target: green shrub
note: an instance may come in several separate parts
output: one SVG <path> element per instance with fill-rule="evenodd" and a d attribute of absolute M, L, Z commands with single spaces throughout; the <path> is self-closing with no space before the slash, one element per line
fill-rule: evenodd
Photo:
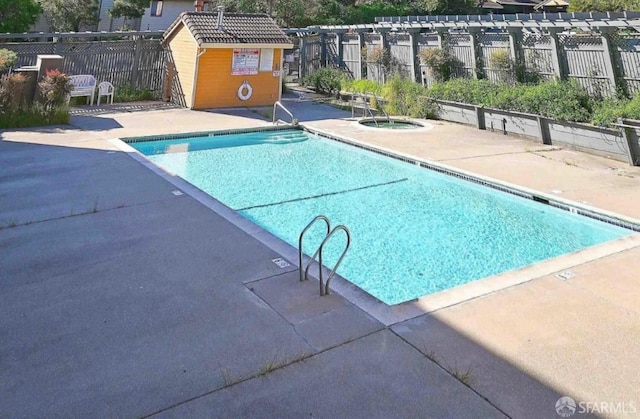
<path fill-rule="evenodd" d="M 73 89 L 73 86 L 68 75 L 57 70 L 46 70 L 46 74 L 42 81 L 38 83 L 41 95 L 44 100 L 46 106 L 52 108 L 59 107 L 66 104 L 68 96 Z"/>
<path fill-rule="evenodd" d="M 6 71 L 11 67 L 17 62 L 17 56 L 15 52 L 5 49 L 0 49 L 0 75 Z"/>
<path fill-rule="evenodd" d="M 343 78 L 343 74 L 339 69 L 329 68 L 322 68 L 306 77 L 304 81 L 305 85 L 313 87 L 316 91 L 321 93 L 332 94 L 339 91 L 341 87 L 341 81 Z"/>
<path fill-rule="evenodd" d="M 536 114 L 553 118 L 559 120 L 582 122 L 590 122 L 593 111 L 593 100 L 583 88 L 576 81 L 547 81 L 534 86 L 523 86 L 522 91 L 521 104 L 521 109 L 514 109 L 524 112 Z"/>
<path fill-rule="evenodd" d="M 503 83 L 514 84 L 516 83 L 516 66 L 515 62 L 512 58 L 509 49 L 499 49 L 492 52 L 489 58 L 489 62 L 491 69 L 496 71 L 498 80 Z"/>
<path fill-rule="evenodd" d="M 560 120 L 583 122 L 590 121 L 593 109 L 593 101 L 584 89 L 574 81 L 549 81 L 534 85 L 519 85 L 513 86 L 503 83 L 495 83 L 485 80 L 455 79 L 445 83 L 436 83 L 427 90 L 427 95 L 433 98 L 521 112 L 541 115 Z"/>
<path fill-rule="evenodd" d="M 65 124 L 69 122 L 69 113 L 66 104 L 66 98 L 71 89 L 68 76 L 56 71 L 48 71 L 40 86 L 45 103 L 36 103 L 30 106 L 24 106 L 24 91 L 26 80 L 25 75 L 14 73 L 0 77 L 0 129 L 30 127 L 57 124 Z"/>
<path fill-rule="evenodd" d="M 499 109 L 539 115 L 559 120 L 579 122 L 591 122 L 597 125 L 605 125 L 614 121 L 618 118 L 640 119 L 640 93 L 634 99 L 611 99 L 599 101 L 590 96 L 576 81 L 546 81 L 536 85 L 520 84 L 495 83 L 487 80 L 457 79 L 442 83 L 437 83 L 426 89 L 420 84 L 399 76 L 393 76 L 384 86 L 369 80 L 342 80 L 342 88 L 347 91 L 362 93 L 371 93 L 384 97 L 387 102 L 386 109 L 390 114 L 427 118 L 434 118 L 437 114 L 437 107 L 431 99 L 446 100 Z"/>
<path fill-rule="evenodd" d="M 623 118 L 640 120 L 640 92 L 632 99 L 620 99 L 616 98 L 598 102 L 595 108 L 592 123 L 595 125 L 605 126 L 611 123 L 616 122 L 618 118 Z"/>
<path fill-rule="evenodd" d="M 457 66 L 459 66 L 459 61 L 445 49 L 439 48 L 431 48 L 422 50 L 419 55 L 421 59 L 430 70 L 433 76 L 437 82 L 441 82 L 449 80 L 454 73 Z"/>
<path fill-rule="evenodd" d="M 403 77 L 396 75 L 389 80 L 382 88 L 382 94 L 387 101 L 386 109 L 388 113 L 396 115 L 401 115 L 424 118 L 434 118 L 437 113 L 437 107 L 426 95 L 426 89 L 420 84 Z"/>
<path fill-rule="evenodd" d="M 487 80 L 481 79 L 479 80 L 458 78 L 444 83 L 436 83 L 427 89 L 427 96 L 436 99 L 479 105 L 490 106 L 494 101 L 495 96 L 502 90 L 510 86 L 493 83 Z"/>
<path fill-rule="evenodd" d="M 390 59 L 390 51 L 379 45 L 372 48 L 366 48 L 366 61 L 371 63 L 375 63 L 379 64 L 386 65 Z"/>
<path fill-rule="evenodd" d="M 37 104 L 30 107 L 23 107 L 6 110 L 0 113 L 0 129 L 17 128 L 22 128 L 51 125 L 65 124 L 69 124 L 69 114 L 68 107 L 46 108 L 42 105 Z"/>
<path fill-rule="evenodd" d="M 362 93 L 381 94 L 383 85 L 375 81 L 366 79 L 356 80 L 349 79 L 343 78 L 341 82 L 341 89 L 344 91 L 356 93 Z"/>
<path fill-rule="evenodd" d="M 24 89 L 26 85 L 26 77 L 22 74 L 13 73 L 6 75 L 0 77 L 0 111 L 16 108 L 22 106 L 24 99 Z"/>
<path fill-rule="evenodd" d="M 139 89 L 129 86 L 115 88 L 114 102 L 129 102 L 142 101 L 155 100 L 159 99 L 158 93 L 153 91 L 149 89 Z"/>

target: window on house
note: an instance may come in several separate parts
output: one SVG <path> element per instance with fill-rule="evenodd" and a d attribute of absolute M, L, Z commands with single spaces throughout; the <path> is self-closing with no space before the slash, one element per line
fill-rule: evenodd
<path fill-rule="evenodd" d="M 152 1 L 151 2 L 150 15 L 153 16 L 162 16 L 163 0 L 154 0 Z"/>

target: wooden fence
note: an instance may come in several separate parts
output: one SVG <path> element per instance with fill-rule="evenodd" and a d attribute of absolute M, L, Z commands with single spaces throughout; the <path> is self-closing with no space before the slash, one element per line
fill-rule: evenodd
<path fill-rule="evenodd" d="M 62 71 L 71 74 L 91 74 L 99 81 L 108 81 L 117 87 L 131 87 L 137 89 L 147 89 L 159 92 L 162 88 L 166 54 L 157 37 L 157 33 L 152 34 L 157 38 L 147 39 L 150 33 L 140 32 L 132 32 L 124 36 L 120 33 L 116 34 L 55 34 L 55 40 L 34 41 L 13 41 L 0 44 L 0 48 L 5 48 L 15 52 L 18 56 L 17 67 L 36 65 L 38 55 L 56 54 L 64 57 Z M 39 37 L 46 39 L 53 34 L 44 34 Z"/>
<path fill-rule="evenodd" d="M 429 86 L 434 82 L 433 75 L 419 57 L 420 52 L 432 48 L 445 48 L 459 63 L 453 71 L 455 77 L 485 78 L 493 81 L 506 80 L 505 69 L 497 68 L 492 57 L 497 51 L 502 51 L 513 59 L 513 63 L 528 72 L 537 74 L 544 79 L 555 78 L 575 80 L 593 95 L 605 97 L 614 94 L 617 90 L 632 95 L 640 93 L 640 33 L 632 31 L 601 30 L 597 32 L 573 32 L 556 30 L 534 31 L 512 30 L 496 31 L 472 30 L 464 31 L 395 31 L 324 33 L 302 38 L 300 53 L 301 57 L 301 77 L 325 66 L 339 67 L 355 79 L 365 78 L 382 82 L 392 73 L 398 73 Z M 387 63 L 370 58 L 380 54 L 374 51 L 383 48 L 389 56 Z M 329 48 L 334 51 L 331 55 L 324 52 Z"/>

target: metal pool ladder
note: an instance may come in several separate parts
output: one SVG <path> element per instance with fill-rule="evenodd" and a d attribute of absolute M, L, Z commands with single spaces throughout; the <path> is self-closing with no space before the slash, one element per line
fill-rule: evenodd
<path fill-rule="evenodd" d="M 290 125 L 294 126 L 298 126 L 298 121 L 293 115 L 280 101 L 276 101 L 273 106 L 272 119 L 272 121 L 274 125 L 278 125 L 280 123 L 287 123 L 281 119 L 276 119 L 276 112 L 278 107 L 279 107 L 291 118 L 291 122 Z"/>
<path fill-rule="evenodd" d="M 301 231 L 299 238 L 299 249 L 298 253 L 299 259 L 299 277 L 300 281 L 307 280 L 309 268 L 318 256 L 320 295 L 330 295 L 329 288 L 330 281 L 335 275 L 336 271 L 344 258 L 350 246 L 351 238 L 350 233 L 347 227 L 343 225 L 339 225 L 331 229 L 330 221 L 325 215 L 318 215 Z M 335 233 L 341 230 L 344 232 L 347 240 L 345 248 L 327 278 L 325 285 L 323 278 L 323 250 L 324 246 Z M 303 264 L 302 257 L 303 254 L 302 245 L 304 235 L 309 229 L 313 225 L 320 220 L 325 222 L 326 226 L 326 233 L 323 240 L 305 267 Z"/>
<path fill-rule="evenodd" d="M 363 106 L 363 117 L 368 113 L 374 123 L 378 128 L 378 122 L 373 110 L 370 105 L 369 100 L 370 97 L 374 98 L 376 102 L 377 106 L 376 110 L 382 113 L 387 120 L 387 123 L 391 121 L 389 116 L 385 110 L 383 104 L 383 98 L 374 95 L 354 93 L 352 96 L 351 102 L 352 118 L 354 117 L 355 111 L 355 107 L 358 103 Z"/>

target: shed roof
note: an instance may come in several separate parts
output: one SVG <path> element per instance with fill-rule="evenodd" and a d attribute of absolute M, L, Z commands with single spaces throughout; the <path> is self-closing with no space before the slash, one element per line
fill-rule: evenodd
<path fill-rule="evenodd" d="M 257 45 L 261 44 L 276 45 L 281 44 L 285 48 L 290 48 L 292 43 L 290 39 L 274 21 L 267 14 L 231 13 L 223 13 L 222 28 L 218 30 L 217 23 L 217 13 L 205 12 L 183 12 L 164 33 L 163 39 L 166 41 L 176 29 L 183 25 L 189 30 L 200 47 L 204 47 L 219 44 Z"/>

